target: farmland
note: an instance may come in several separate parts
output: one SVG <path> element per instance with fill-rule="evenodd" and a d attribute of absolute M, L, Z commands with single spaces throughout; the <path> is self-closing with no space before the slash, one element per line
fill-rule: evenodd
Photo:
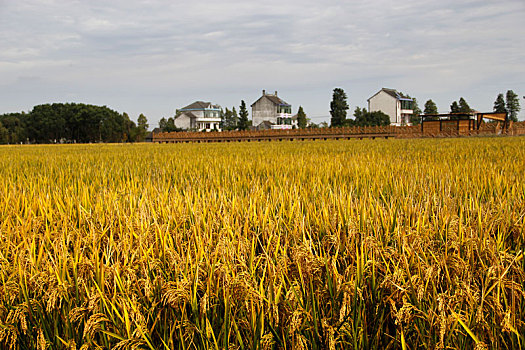
<path fill-rule="evenodd" d="M 525 137 L 454 139 L 274 142 L 225 144 L 134 144 L 136 145 L 0 146 L 0 347 L 7 349 L 219 349 L 459 348 L 524 348 L 525 321 Z"/>

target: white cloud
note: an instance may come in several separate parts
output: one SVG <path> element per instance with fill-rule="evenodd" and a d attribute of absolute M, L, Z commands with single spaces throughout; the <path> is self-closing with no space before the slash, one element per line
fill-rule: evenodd
<path fill-rule="evenodd" d="M 339 85 L 347 90 L 351 105 L 365 105 L 368 97 L 383 86 L 394 87 L 414 95 L 421 101 L 433 97 L 445 110 L 451 101 L 463 96 L 475 107 L 482 110 L 490 109 L 497 93 L 512 89 L 520 94 L 525 92 L 524 72 L 525 48 L 525 5 L 521 0 L 487 1 L 424 1 L 408 0 L 398 4 L 388 1 L 282 1 L 270 0 L 259 4 L 235 0 L 210 0 L 197 2 L 147 1 L 21 1 L 10 0 L 0 3 L 0 40 L 4 46 L 0 54 L 0 71 L 3 77 L 0 87 L 0 113 L 17 110 L 28 110 L 37 99 L 65 100 L 74 97 L 82 101 L 111 105 L 132 115 L 144 112 L 153 122 L 195 99 L 212 100 L 225 106 L 238 105 L 240 99 L 256 98 L 262 88 L 272 91 L 276 89 L 296 107 L 300 104 L 313 115 L 327 115 L 331 89 Z M 40 77 L 39 83 L 25 81 L 19 77 Z M 17 93 L 13 93 L 12 84 L 17 85 Z"/>

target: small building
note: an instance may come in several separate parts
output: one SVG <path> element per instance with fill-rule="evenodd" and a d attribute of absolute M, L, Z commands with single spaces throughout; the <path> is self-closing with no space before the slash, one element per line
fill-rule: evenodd
<path fill-rule="evenodd" d="M 266 93 L 266 91 L 262 89 L 262 96 L 251 105 L 252 109 L 252 125 L 258 129 L 264 129 L 269 127 L 272 129 L 292 129 L 294 126 L 297 127 L 297 118 L 294 119 L 292 113 L 292 106 L 279 97 L 277 91 L 273 94 Z"/>
<path fill-rule="evenodd" d="M 178 115 L 174 118 L 175 127 L 188 130 L 209 131 L 215 130 L 220 131 L 221 117 L 221 108 L 219 105 L 215 105 L 210 102 L 197 101 L 178 110 Z"/>
<path fill-rule="evenodd" d="M 413 99 L 403 95 L 394 89 L 382 88 L 381 90 L 367 100 L 368 102 L 368 112 L 380 111 L 386 114 L 390 117 L 390 123 L 395 126 L 410 125 L 410 118 L 413 113 Z"/>

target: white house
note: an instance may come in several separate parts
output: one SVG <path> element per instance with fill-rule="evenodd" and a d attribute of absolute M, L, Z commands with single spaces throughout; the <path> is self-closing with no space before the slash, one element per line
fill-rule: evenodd
<path fill-rule="evenodd" d="M 183 108 L 179 109 L 180 114 L 175 118 L 174 122 L 176 127 L 184 129 L 194 129 L 200 131 L 209 131 L 216 130 L 220 131 L 221 115 L 221 108 L 219 105 L 215 105 L 210 102 L 197 101 Z"/>
<path fill-rule="evenodd" d="M 368 99 L 368 112 L 379 111 L 389 115 L 391 124 L 398 126 L 410 124 L 410 117 L 413 113 L 413 99 L 406 97 L 394 89 L 382 88 L 380 91 Z"/>
<path fill-rule="evenodd" d="M 252 125 L 258 129 L 292 129 L 294 126 L 297 127 L 297 118 L 294 118 L 292 114 L 292 106 L 277 96 L 277 90 L 274 94 L 270 94 L 263 90 L 260 98 L 251 105 L 252 109 Z"/>

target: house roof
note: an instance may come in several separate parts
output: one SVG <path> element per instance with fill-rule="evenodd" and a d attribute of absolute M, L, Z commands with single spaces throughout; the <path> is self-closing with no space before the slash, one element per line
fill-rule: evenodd
<path fill-rule="evenodd" d="M 257 100 L 253 103 L 251 104 L 251 108 L 252 107 L 263 98 L 268 98 L 274 105 L 287 106 L 292 106 L 286 102 L 276 95 L 272 94 L 265 94 L 262 96 Z"/>
<path fill-rule="evenodd" d="M 180 109 L 181 111 L 188 110 L 200 110 L 213 108 L 214 109 L 220 109 L 220 106 L 216 105 L 213 105 L 211 102 L 197 101 L 185 107 Z"/>
<path fill-rule="evenodd" d="M 182 116 L 182 115 L 186 115 L 187 116 L 191 119 L 193 118 L 197 118 L 197 116 L 195 116 L 192 112 L 188 111 L 185 111 L 183 112 L 177 116 L 176 116 L 175 120 L 176 119 Z"/>
<path fill-rule="evenodd" d="M 398 92 L 397 90 L 388 88 L 382 88 L 381 90 L 368 99 L 369 100 L 376 96 L 377 95 L 381 92 L 385 92 L 386 93 L 392 97 L 398 100 L 413 101 L 413 99 L 405 97 L 403 94 Z"/>
<path fill-rule="evenodd" d="M 257 125 L 256 128 L 258 130 L 262 130 L 271 129 L 271 126 L 276 124 L 266 120 Z"/>

